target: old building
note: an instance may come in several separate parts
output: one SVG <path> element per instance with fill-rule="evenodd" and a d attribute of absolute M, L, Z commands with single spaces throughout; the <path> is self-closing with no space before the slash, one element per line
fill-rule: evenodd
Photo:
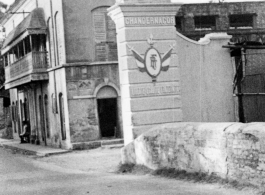
<path fill-rule="evenodd" d="M 147 74 L 138 75 L 135 61 L 128 52 L 128 61 L 121 61 L 118 67 L 116 35 L 116 26 L 107 14 L 107 9 L 115 4 L 116 0 L 103 0 L 99 1 L 89 0 L 16 0 L 9 12 L 0 22 L 5 29 L 7 36 L 3 44 L 1 53 L 5 69 L 5 89 L 10 91 L 10 106 L 13 131 L 13 137 L 19 140 L 19 135 L 24 132 L 23 127 L 26 123 L 29 127 L 30 143 L 70 149 L 75 148 L 83 148 L 88 143 L 99 143 L 94 141 L 119 138 L 123 138 L 123 127 L 121 103 L 123 102 L 124 118 L 124 127 L 128 127 L 127 131 L 135 125 L 140 127 L 133 129 L 129 139 L 135 137 L 154 124 L 160 124 L 178 121 L 234 121 L 233 98 L 230 93 L 232 72 L 232 68 L 226 58 L 221 60 L 215 59 L 216 65 L 212 66 L 213 58 L 203 59 L 191 61 L 186 53 L 172 60 L 172 69 L 166 73 L 162 73 L 157 82 L 162 82 L 161 95 L 168 95 L 166 89 L 175 96 L 173 110 L 171 106 L 172 97 L 154 97 L 151 102 L 149 97 L 142 97 L 141 93 L 132 94 L 132 104 L 127 104 L 129 100 L 128 95 L 121 102 L 121 94 L 129 93 L 128 83 L 131 78 L 133 87 L 138 82 L 141 87 L 131 91 L 144 90 L 143 86 L 148 85 L 147 90 L 151 90 L 154 86 Z M 175 40 L 174 18 L 176 18 L 175 25 L 178 31 L 190 38 L 197 40 L 211 32 L 227 32 L 233 36 L 232 41 L 241 42 L 245 40 L 263 41 L 263 16 L 264 2 L 245 2 L 247 3 L 195 4 L 182 5 L 178 11 L 171 8 L 170 17 L 160 19 L 162 24 L 164 19 L 172 32 L 172 40 L 177 41 L 186 47 L 177 46 L 177 52 L 190 52 L 189 44 L 193 49 L 194 56 L 201 57 L 199 48 L 206 47 L 207 43 L 186 43 L 186 37 L 178 35 Z M 205 79 L 212 84 L 210 77 L 215 74 L 215 68 L 221 68 L 222 89 L 215 93 L 216 85 L 212 85 L 212 92 L 205 96 L 201 89 L 195 97 L 193 92 L 202 86 L 196 86 L 201 83 L 192 78 Z M 127 47 L 122 41 L 125 38 L 130 38 L 138 43 L 138 36 L 124 37 L 121 33 L 121 59 Z M 166 106 L 167 112 L 175 116 L 172 119 L 166 115 L 160 116 L 165 110 L 159 112 L 155 107 Z M 139 25 L 143 25 L 141 19 L 139 24 L 129 20 L 126 25 L 140 31 Z M 198 72 L 203 70 L 201 64 L 208 71 L 209 77 L 202 78 Z M 226 96 L 217 103 L 210 101 L 219 93 Z M 141 35 L 145 46 L 147 37 L 152 41 L 154 33 Z M 227 57 L 227 50 L 223 51 L 221 47 L 217 51 Z M 226 42 L 228 36 L 219 35 L 219 39 Z M 173 79 L 175 84 L 164 82 L 168 79 Z M 164 104 L 165 98 L 169 98 L 168 105 Z M 142 55 L 147 49 L 140 47 Z M 155 23 L 155 17 L 153 26 L 158 27 L 159 22 Z M 149 120 L 143 117 L 147 115 L 153 118 Z M 219 40 L 211 34 L 212 40 Z M 124 64 L 129 63 L 127 70 Z M 150 106 L 153 110 L 147 113 Z M 227 64 L 219 66 L 221 62 Z M 126 76 L 118 75 L 122 72 Z M 183 81 L 180 87 L 179 80 Z M 162 52 L 167 51 L 161 47 Z M 179 92 L 181 86 L 181 99 Z"/>
<path fill-rule="evenodd" d="M 0 22 L 6 28 L 7 37 L 4 42 L 1 52 L 4 62 L 6 79 L 4 88 L 10 90 L 11 106 L 11 114 L 14 138 L 19 140 L 19 136 L 23 131 L 23 125 L 28 124 L 30 128 L 30 143 L 39 144 L 70 149 L 83 142 L 105 139 L 122 138 L 122 132 L 120 106 L 120 97 L 116 39 L 115 26 L 113 22 L 107 15 L 107 8 L 114 4 L 115 0 L 103 0 L 99 1 L 89 0 L 80 0 L 76 1 L 68 0 L 21 0 L 9 9 L 9 13 Z"/>
<path fill-rule="evenodd" d="M 11 133 L 12 132 L 8 133 L 5 131 L 8 129 L 6 129 L 8 121 L 9 113 L 9 91 L 4 89 L 5 76 L 4 72 L 3 59 L 0 59 L 0 138 L 1 136 L 6 137 L 10 137 L 6 135 Z M 3 43 L 3 41 L 5 37 L 5 29 L 2 27 L 0 27 L 0 48 Z M 0 20 L 3 16 L 4 18 L 4 13 L 7 7 L 7 5 L 6 5 L 1 2 L 0 3 Z"/>
<path fill-rule="evenodd" d="M 176 16 L 176 28 L 179 32 L 188 37 L 195 40 L 198 40 L 203 37 L 207 34 L 213 32 L 227 32 L 228 34 L 233 36 L 232 41 L 236 42 L 249 41 L 265 41 L 265 12 L 264 14 L 265 2 L 263 1 L 250 2 L 232 2 L 214 3 L 192 4 L 186 4 L 182 5 Z"/>
<path fill-rule="evenodd" d="M 242 122 L 250 122 L 265 121 L 264 102 L 264 65 L 264 47 L 263 45 L 265 41 L 265 16 L 264 11 L 265 5 L 265 1 L 231 2 L 214 3 L 192 4 L 186 4 L 182 5 L 176 16 L 176 27 L 177 31 L 194 40 L 199 40 L 207 34 L 214 32 L 226 32 L 232 36 L 230 45 L 226 45 L 225 48 L 230 48 L 234 68 L 233 75 L 234 73 L 233 91 L 236 107 L 236 120 Z"/>

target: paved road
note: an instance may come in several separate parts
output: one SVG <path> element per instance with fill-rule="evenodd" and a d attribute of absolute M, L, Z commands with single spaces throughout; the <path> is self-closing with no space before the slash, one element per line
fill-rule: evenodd
<path fill-rule="evenodd" d="M 229 194 L 234 195 L 238 195 L 251 194 L 248 192 L 241 192 L 214 185 L 198 184 L 149 176 L 125 175 L 120 175 L 112 173 L 89 172 L 85 171 L 64 168 L 53 163 L 44 162 L 16 154 L 12 154 L 12 152 L 0 148 L 0 195 L 81 195 L 85 195 L 89 194 L 94 195 L 213 195 L 225 195 Z"/>

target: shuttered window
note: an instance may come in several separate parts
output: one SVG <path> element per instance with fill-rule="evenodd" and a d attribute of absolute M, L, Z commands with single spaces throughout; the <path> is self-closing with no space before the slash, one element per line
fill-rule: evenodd
<path fill-rule="evenodd" d="M 97 8 L 92 11 L 93 19 L 94 38 L 95 44 L 95 60 L 98 61 L 116 61 L 117 59 L 117 50 L 116 35 L 115 24 L 107 14 L 107 8 L 109 7 L 99 7 L 101 8 Z"/>

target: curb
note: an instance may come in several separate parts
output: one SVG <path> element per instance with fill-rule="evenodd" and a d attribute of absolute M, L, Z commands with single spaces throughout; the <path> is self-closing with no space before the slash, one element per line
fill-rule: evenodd
<path fill-rule="evenodd" d="M 30 146 L 33 148 L 26 148 L 19 144 L 15 143 L 11 141 L 2 141 L 2 143 L 0 139 L 0 147 L 12 150 L 13 151 L 26 155 L 32 155 L 40 157 L 47 157 L 53 155 L 65 154 L 66 153 L 72 152 L 72 150 L 66 150 L 50 148 L 46 147 L 42 147 L 34 148 L 34 145 Z"/>
<path fill-rule="evenodd" d="M 16 147 L 11 145 L 1 144 L 1 147 L 13 150 L 18 151 L 24 154 L 29 155 L 37 155 L 37 153 L 38 152 L 29 150 Z"/>

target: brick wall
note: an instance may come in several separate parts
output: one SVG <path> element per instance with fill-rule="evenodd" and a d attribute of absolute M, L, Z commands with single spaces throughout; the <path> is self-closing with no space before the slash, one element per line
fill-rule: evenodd
<path fill-rule="evenodd" d="M 255 39 L 249 35 L 256 34 L 262 36 L 265 32 L 255 32 L 259 29 L 260 30 L 265 28 L 265 15 L 263 11 L 265 7 L 265 2 L 260 1 L 256 2 L 241 2 L 219 3 L 215 3 L 193 4 L 184 4 L 176 15 L 183 18 L 183 27 L 181 33 L 190 38 L 197 40 L 207 34 L 213 31 L 225 31 L 232 35 L 236 37 L 244 35 L 248 35 L 246 39 Z M 247 29 L 233 30 L 229 30 L 229 16 L 234 14 L 250 14 L 254 16 L 253 23 L 253 29 Z M 195 30 L 194 17 L 198 16 L 216 16 L 216 28 L 212 30 L 200 30 L 202 31 Z"/>
<path fill-rule="evenodd" d="M 164 167 L 173 168 L 195 172 L 199 172 L 214 173 L 222 177 L 227 178 L 235 179 L 256 185 L 263 185 L 265 181 L 265 143 L 264 139 L 265 135 L 264 131 L 265 127 L 265 123 L 252 123 L 248 124 L 238 123 L 177 123 L 173 124 L 169 124 L 157 127 L 143 134 L 134 141 L 125 147 L 122 152 L 122 163 L 133 163 L 142 164 L 150 168 L 155 169 Z"/>

